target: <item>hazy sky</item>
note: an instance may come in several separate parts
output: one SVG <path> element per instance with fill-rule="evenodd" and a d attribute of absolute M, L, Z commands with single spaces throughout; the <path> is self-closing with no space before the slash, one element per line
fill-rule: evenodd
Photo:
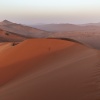
<path fill-rule="evenodd" d="M 81 23 L 96 22 L 100 22 L 100 0 L 0 0 L 0 21 L 1 21 L 5 19 L 16 22 L 26 24 L 44 23 L 77 23 L 75 24 Z"/>

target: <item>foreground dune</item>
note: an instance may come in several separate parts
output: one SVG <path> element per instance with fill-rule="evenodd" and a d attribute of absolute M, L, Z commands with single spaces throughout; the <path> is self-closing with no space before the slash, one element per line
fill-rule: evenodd
<path fill-rule="evenodd" d="M 33 67 L 33 65 L 38 61 L 39 63 L 39 59 L 43 59 L 43 57 L 47 54 L 49 54 L 60 50 L 70 46 L 74 44 L 73 42 L 69 42 L 54 40 L 50 41 L 52 40 L 40 39 L 29 39 L 31 40 L 26 40 L 26 41 L 16 46 L 10 47 L 12 46 L 8 46 L 11 48 L 9 49 L 5 49 L 9 47 L 6 46 L 6 47 L 0 55 L 0 77 L 4 79 L 0 80 L 0 85 L 1 85 L 6 82 L 10 79 L 14 78 L 17 75 L 22 74 L 20 73 L 26 70 L 26 72 L 28 67 L 29 68 Z M 6 60 L 6 64 L 5 62 Z M 25 70 L 23 70 L 24 68 Z M 3 49 L 3 46 L 2 47 Z"/>
<path fill-rule="evenodd" d="M 5 53 L 3 52 L 6 52 L 13 47 L 12 44 L 14 43 L 10 42 L 4 42 L 0 43 L 0 54 L 4 53 L 3 54 Z"/>
<path fill-rule="evenodd" d="M 72 42 L 62 40 L 50 39 L 31 39 L 23 42 L 22 43 L 10 48 L 5 50 L 5 52 L 0 54 L 0 87 L 0 100 L 99 100 L 100 98 L 100 89 L 99 91 L 100 86 L 99 79 L 100 75 L 100 71 L 99 67 L 100 63 L 99 58 L 100 60 L 100 52 L 96 50 L 92 49 L 80 44 Z"/>

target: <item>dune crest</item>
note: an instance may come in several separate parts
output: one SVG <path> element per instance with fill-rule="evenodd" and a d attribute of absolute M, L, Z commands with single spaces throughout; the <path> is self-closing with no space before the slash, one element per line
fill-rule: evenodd
<path fill-rule="evenodd" d="M 44 38 L 51 34 L 50 32 L 44 31 L 39 29 L 33 28 L 28 26 L 15 23 L 11 22 L 7 20 L 3 20 L 5 21 L 0 22 L 0 28 L 7 31 L 18 34 L 19 35 L 21 35 L 27 37 L 40 38 Z"/>

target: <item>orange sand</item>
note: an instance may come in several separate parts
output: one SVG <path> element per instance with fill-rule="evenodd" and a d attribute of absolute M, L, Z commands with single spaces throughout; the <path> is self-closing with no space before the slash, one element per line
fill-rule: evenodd
<path fill-rule="evenodd" d="M 31 40 L 27 40 L 20 44 L 16 46 L 12 47 L 10 45 L 10 49 L 8 49 L 4 51 L 0 54 L 0 75 L 1 81 L 0 79 L 0 84 L 2 84 L 9 80 L 10 79 L 11 79 L 20 74 L 24 71 L 28 69 L 26 68 L 35 67 L 33 66 L 36 61 L 37 60 L 41 57 L 48 54 L 61 50 L 65 48 L 69 48 L 67 47 L 71 46 L 75 44 L 72 42 L 68 42 L 57 40 L 40 39 L 29 39 Z M 30 60 L 29 62 L 26 60 Z M 25 63 L 22 62 L 26 61 L 25 62 Z M 5 50 L 7 47 L 6 45 L 6 47 Z M 6 64 L 5 62 L 6 60 Z"/>
<path fill-rule="evenodd" d="M 26 38 L 20 35 L 18 35 L 14 33 L 6 31 L 0 29 L 0 42 L 20 42 L 25 40 Z"/>
<path fill-rule="evenodd" d="M 0 91 L 0 100 L 99 100 L 100 98 L 99 92 L 100 94 L 99 87 L 100 87 L 99 82 L 100 68 L 99 70 L 100 60 L 99 62 L 100 56 L 100 52 L 96 50 L 86 47 L 83 45 L 76 43 L 62 40 L 50 39 L 31 39 L 23 42 L 17 45 L 5 50 L 5 52 L 0 54 L 0 86 L 1 84 Z"/>

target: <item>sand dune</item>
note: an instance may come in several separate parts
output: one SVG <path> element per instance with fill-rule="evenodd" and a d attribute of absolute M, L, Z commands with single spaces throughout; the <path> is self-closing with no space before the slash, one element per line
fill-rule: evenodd
<path fill-rule="evenodd" d="M 49 36 L 49 38 L 54 38 L 63 39 L 68 40 L 66 39 L 71 39 L 79 42 L 89 47 L 97 49 L 100 49 L 100 35 L 97 31 L 96 33 L 94 32 L 58 32 L 56 33 L 55 33 Z"/>
<path fill-rule="evenodd" d="M 12 44 L 14 43 L 10 42 L 3 42 L 1 43 L 0 44 L 0 54 L 4 53 L 5 52 L 9 49 L 13 48 L 13 45 Z"/>
<path fill-rule="evenodd" d="M 78 43 L 63 40 L 51 39 L 31 39 L 23 42 L 18 45 L 11 47 L 3 53 L 0 53 L 0 87 L 0 100 L 52 100 L 99 100 L 100 98 L 100 91 L 99 89 L 100 85 L 99 83 L 100 71 L 99 67 L 100 63 L 100 53 L 98 50 L 92 49 Z"/>
<path fill-rule="evenodd" d="M 7 31 L 15 33 L 21 35 L 28 37 L 36 37 L 34 38 L 46 37 L 51 33 L 49 32 L 43 31 L 38 29 L 27 26 L 15 23 L 11 22 L 7 20 L 3 20 L 5 21 L 0 22 L 0 28 Z"/>
<path fill-rule="evenodd" d="M 40 57 L 42 57 L 41 59 L 43 59 L 42 54 L 43 55 L 45 55 L 50 53 L 55 52 L 59 50 L 63 49 L 73 44 L 73 43 L 62 41 L 53 40 L 53 41 L 42 39 L 39 40 L 35 39 L 30 40 L 32 39 L 29 40 L 24 41 L 26 42 L 21 43 L 18 45 L 13 47 L 5 52 L 0 54 L 0 69 L 1 67 L 0 73 L 1 79 L 2 77 L 5 78 L 3 77 L 7 78 L 8 76 L 8 79 L 4 80 L 5 81 L 0 80 L 0 84 L 3 84 L 4 82 L 9 80 L 9 75 L 11 79 L 13 77 L 15 76 L 13 75 L 17 76 L 15 75 L 19 74 L 19 69 L 20 69 L 22 73 L 24 67 L 24 69 L 27 69 L 28 66 L 29 68 L 33 67 L 34 63 L 39 60 Z M 12 69 L 11 71 L 11 69 L 8 68 L 11 67 Z M 16 72 L 12 71 L 13 70 L 16 70 L 14 71 Z M 39 58 L 37 57 L 40 56 Z M 23 62 L 25 61 L 26 63 Z M 6 60 L 6 64 L 5 62 Z M 2 71 L 3 70 L 5 71 Z"/>
<path fill-rule="evenodd" d="M 34 26 L 35 27 L 39 29 L 45 30 L 47 31 L 54 32 L 47 37 L 51 38 L 57 38 L 61 39 L 59 38 L 67 39 L 71 39 L 77 41 L 86 45 L 92 48 L 99 49 L 100 49 L 100 23 L 88 23 L 90 24 L 85 24 L 81 25 L 80 23 L 80 25 L 70 24 L 51 24 Z"/>
<path fill-rule="evenodd" d="M 14 33 L 10 32 L 0 29 L 0 42 L 20 42 L 26 40 L 24 39 L 28 39 L 26 37 L 19 35 L 18 35 Z"/>

